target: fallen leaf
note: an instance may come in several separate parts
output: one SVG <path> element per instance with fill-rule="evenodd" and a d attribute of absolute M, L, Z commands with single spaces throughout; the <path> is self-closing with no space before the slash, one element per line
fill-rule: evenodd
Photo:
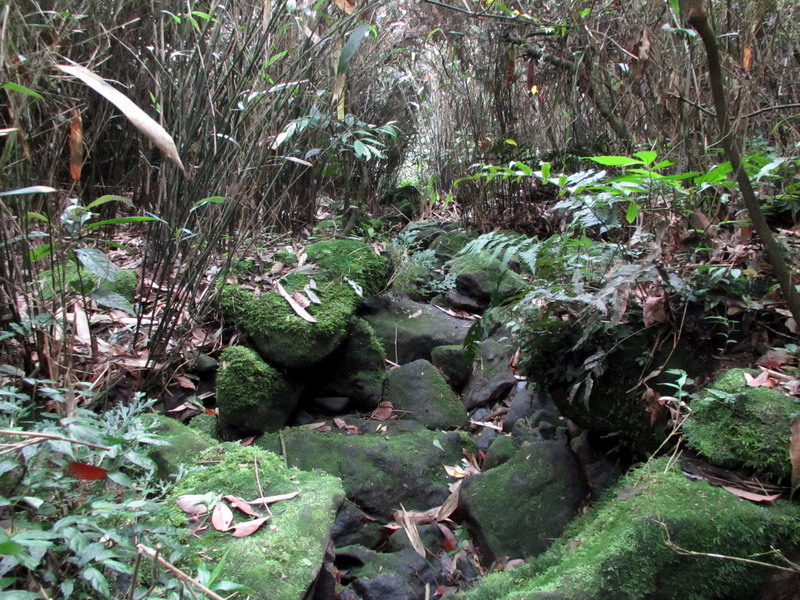
<path fill-rule="evenodd" d="M 80 80 L 89 87 L 115 105 L 137 129 L 151 140 L 155 146 L 161 150 L 165 155 L 177 165 L 184 174 L 188 176 L 179 156 L 174 140 L 167 131 L 124 94 L 115 88 L 105 80 L 86 68 L 76 65 L 55 65 L 56 68 L 67 74 Z"/>
<path fill-rule="evenodd" d="M 728 492 L 741 498 L 754 502 L 771 502 L 779 498 L 781 495 L 780 493 L 772 495 L 764 495 L 729 486 L 721 486 Z"/>
<path fill-rule="evenodd" d="M 240 445 L 244 447 L 252 445 L 252 444 L 255 440 L 255 436 L 252 436 L 241 439 L 239 442 Z"/>
<path fill-rule="evenodd" d="M 762 367 L 773 369 L 778 369 L 783 366 L 794 363 L 794 359 L 785 350 L 770 349 L 766 354 L 759 359 L 757 364 Z"/>
<path fill-rule="evenodd" d="M 391 402 L 385 401 L 381 401 L 376 409 L 371 413 L 370 418 L 374 420 L 383 421 L 391 419 L 393 415 L 393 406 Z"/>
<path fill-rule="evenodd" d="M 426 550 L 420 536 L 417 526 L 409 516 L 409 515 L 401 504 L 402 516 L 402 524 L 408 538 L 413 548 L 418 554 L 424 558 L 426 555 Z"/>
<path fill-rule="evenodd" d="M 460 479 L 466 477 L 468 474 L 466 470 L 459 466 L 452 466 L 444 465 L 445 470 L 449 476 Z"/>
<path fill-rule="evenodd" d="M 438 510 L 436 514 L 436 521 L 442 521 L 449 518 L 455 511 L 458 508 L 460 495 L 460 486 L 464 479 L 460 479 L 453 487 L 449 496 Z"/>
<path fill-rule="evenodd" d="M 774 387 L 775 383 L 770 380 L 768 370 L 763 370 L 759 375 L 755 377 L 744 371 L 744 377 L 745 377 L 747 386 L 752 387 Z"/>
<path fill-rule="evenodd" d="M 310 286 L 311 285 L 307 285 L 304 289 L 305 294 L 311 302 L 318 305 L 323 304 L 319 298 Z"/>
<path fill-rule="evenodd" d="M 297 303 L 303 308 L 307 308 L 311 305 L 311 301 L 306 296 L 299 292 L 296 291 L 292 293 L 292 296 Z"/>
<path fill-rule="evenodd" d="M 418 317 L 422 315 L 423 313 L 422 309 L 420 309 L 409 315 L 408 319 L 413 319 Z"/>
<path fill-rule="evenodd" d="M 180 387 L 187 389 L 196 390 L 196 384 L 187 377 L 180 375 L 175 378 Z"/>
<path fill-rule="evenodd" d="M 262 525 L 268 521 L 270 517 L 262 517 L 253 520 L 240 523 L 231 527 L 232 532 L 232 537 L 240 538 L 249 536 L 256 532 Z"/>
<path fill-rule="evenodd" d="M 231 495 L 227 495 L 223 498 L 232 504 L 231 505 L 246 514 L 253 517 L 260 518 L 263 516 L 253 509 L 250 504 L 245 500 L 237 496 Z"/>
<path fill-rule="evenodd" d="M 292 296 L 288 294 L 281 284 L 276 282 L 276 288 L 278 292 L 289 304 L 293 310 L 298 316 L 311 323 L 315 323 L 318 321 L 311 315 L 299 304 L 295 300 Z"/>
<path fill-rule="evenodd" d="M 299 495 L 300 491 L 295 491 L 295 492 L 258 498 L 250 502 L 251 505 L 256 504 L 261 504 L 266 505 L 277 502 L 291 499 Z"/>
<path fill-rule="evenodd" d="M 80 462 L 74 461 L 69 463 L 69 469 L 71 473 L 75 478 L 83 480 L 99 480 L 105 478 L 109 472 L 106 469 Z"/>
<path fill-rule="evenodd" d="M 177 506 L 184 512 L 193 516 L 204 514 L 208 512 L 208 505 L 209 499 L 207 495 L 199 494 L 187 494 L 178 497 L 175 501 Z"/>
<path fill-rule="evenodd" d="M 217 531 L 226 531 L 230 529 L 233 521 L 233 514 L 230 508 L 224 502 L 219 501 L 214 508 L 211 519 L 212 524 Z"/>
<path fill-rule="evenodd" d="M 433 595 L 434 598 L 443 598 L 451 596 L 455 594 L 459 591 L 459 588 L 455 586 L 449 586 L 439 585 L 436 589 Z"/>
<path fill-rule="evenodd" d="M 662 323 L 667 321 L 668 317 L 665 306 L 665 296 L 648 296 L 645 300 L 643 306 L 643 319 L 645 327 L 658 323 Z"/>
<path fill-rule="evenodd" d="M 78 109 L 72 109 L 72 116 L 70 121 L 69 144 L 70 157 L 69 170 L 70 176 L 73 181 L 80 181 L 83 165 L 83 131 L 81 115 Z"/>
<path fill-rule="evenodd" d="M 800 418 L 796 418 L 792 423 L 791 431 L 790 448 L 789 452 L 791 460 L 792 468 L 791 482 L 792 488 L 792 495 L 800 486 Z"/>
<path fill-rule="evenodd" d="M 440 523 L 436 523 L 444 537 L 443 548 L 446 552 L 449 552 L 458 549 L 458 543 L 456 538 L 452 531 L 446 526 Z"/>
<path fill-rule="evenodd" d="M 503 430 L 502 427 L 490 422 L 486 422 L 480 421 L 470 420 L 470 424 L 473 425 L 487 428 L 492 429 L 499 432 Z"/>

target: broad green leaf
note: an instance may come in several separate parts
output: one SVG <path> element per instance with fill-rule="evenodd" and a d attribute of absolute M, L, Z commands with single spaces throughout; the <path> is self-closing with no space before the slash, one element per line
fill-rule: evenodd
<path fill-rule="evenodd" d="M 513 146 L 518 146 L 518 144 L 515 140 L 511 139 L 506 139 L 505 138 L 504 143 Z"/>
<path fill-rule="evenodd" d="M 131 208 L 135 208 L 134 207 L 133 201 L 127 198 L 121 196 L 115 195 L 104 195 L 89 203 L 86 207 L 86 209 L 91 209 L 109 202 L 121 202 Z"/>
<path fill-rule="evenodd" d="M 97 569 L 93 567 L 85 568 L 81 573 L 81 575 L 101 597 L 110 597 L 109 585 L 104 575 Z"/>
<path fill-rule="evenodd" d="M 24 591 L 3 591 L 2 594 L 3 600 L 41 600 L 42 597 L 37 593 L 30 592 Z"/>
<path fill-rule="evenodd" d="M 24 551 L 24 547 L 10 539 L 5 540 L 7 541 L 0 542 L 0 555 L 14 555 L 20 552 Z"/>
<path fill-rule="evenodd" d="M 596 156 L 592 157 L 585 157 L 604 166 L 627 166 L 644 164 L 643 161 L 633 158 L 622 156 Z"/>
<path fill-rule="evenodd" d="M 366 24 L 361 24 L 352 33 L 343 47 L 341 52 L 337 69 L 337 75 L 342 75 L 347 71 L 348 65 L 353 56 L 358 49 L 364 38 L 369 34 L 370 26 Z"/>
<path fill-rule="evenodd" d="M 370 154 L 368 150 L 366 145 L 359 140 L 354 140 L 353 147 L 357 157 L 361 157 L 364 156 L 365 160 L 369 160 Z"/>
<path fill-rule="evenodd" d="M 545 181 L 549 179 L 551 174 L 551 163 L 547 162 L 540 164 L 540 166 L 542 175 L 542 177 Z"/>
<path fill-rule="evenodd" d="M 27 218 L 41 221 L 45 223 L 49 223 L 49 219 L 46 216 L 36 212 L 27 212 L 26 215 Z"/>
<path fill-rule="evenodd" d="M 117 293 L 113 292 L 101 287 L 93 292 L 89 296 L 94 302 L 100 306 L 121 310 L 128 313 L 128 314 L 135 315 L 135 310 L 131 303 L 124 297 Z"/>
<path fill-rule="evenodd" d="M 154 217 L 144 216 L 132 216 L 130 217 L 122 217 L 110 219 L 89 223 L 84 228 L 85 230 L 89 230 L 107 225 L 112 225 L 126 223 L 131 223 L 155 221 L 158 220 Z"/>
<path fill-rule="evenodd" d="M 43 193 L 50 193 L 58 191 L 52 187 L 44 186 L 29 186 L 31 187 L 21 188 L 3 192 L 0 192 L 0 197 L 6 196 L 19 195 L 23 195 Z"/>
<path fill-rule="evenodd" d="M 90 272 L 94 275 L 104 280 L 113 281 L 116 273 L 116 268 L 103 251 L 93 248 L 79 248 L 74 251 L 80 263 Z"/>
<path fill-rule="evenodd" d="M 636 219 L 639 213 L 639 206 L 634 202 L 630 202 L 626 214 L 626 219 L 628 223 L 633 223 Z"/>
<path fill-rule="evenodd" d="M 34 262 L 50 254 L 51 252 L 51 244 L 44 244 L 41 246 L 37 247 L 30 250 L 28 254 L 30 260 Z"/>
<path fill-rule="evenodd" d="M 634 153 L 633 156 L 640 159 L 645 165 L 649 165 L 653 163 L 657 157 L 657 153 L 653 151 L 639 151 L 641 152 Z"/>
<path fill-rule="evenodd" d="M 209 197 L 196 201 L 193 206 L 192 210 L 204 205 L 211 203 L 219 203 L 219 204 L 227 202 L 227 197 L 217 196 L 213 196 Z"/>
<path fill-rule="evenodd" d="M 37 92 L 19 84 L 11 82 L 6 82 L 0 86 L 0 88 L 5 89 L 10 91 L 14 91 L 18 92 L 34 97 L 38 99 L 43 99 L 43 96 Z"/>

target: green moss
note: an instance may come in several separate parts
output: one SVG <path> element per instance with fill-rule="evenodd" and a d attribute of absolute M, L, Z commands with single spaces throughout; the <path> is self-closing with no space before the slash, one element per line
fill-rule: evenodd
<path fill-rule="evenodd" d="M 791 465 L 787 449 L 790 444 L 792 416 L 800 409 L 800 405 L 789 396 L 774 389 L 763 387 L 748 387 L 742 370 L 734 369 L 723 374 L 714 383 L 699 393 L 699 399 L 691 403 L 692 412 L 684 424 L 684 432 L 689 445 L 718 465 L 728 468 L 746 467 L 780 478 L 788 478 L 791 472 Z"/>
<path fill-rule="evenodd" d="M 162 446 L 153 446 L 150 452 L 150 456 L 158 466 L 158 476 L 164 479 L 168 478 L 178 471 L 181 465 L 193 463 L 199 453 L 217 444 L 216 440 L 202 432 L 191 429 L 175 419 L 161 415 L 144 415 L 144 418 L 151 419 L 157 424 L 156 430 L 170 445 Z"/>
<path fill-rule="evenodd" d="M 667 545 L 667 541 L 689 551 L 751 558 L 774 547 L 786 550 L 800 543 L 800 507 L 781 502 L 768 506 L 756 505 L 701 481 L 690 481 L 663 458 L 649 464 L 626 477 L 583 517 L 575 520 L 548 551 L 518 568 L 486 577 L 474 590 L 456 597 L 465 600 L 525 600 L 547 593 L 558 593 L 560 598 L 575 600 L 606 599 L 667 599 L 696 600 L 753 598 L 769 569 L 718 558 L 683 555 Z"/>
<path fill-rule="evenodd" d="M 118 294 L 130 302 L 134 302 L 137 284 L 137 276 L 135 271 L 128 269 L 118 269 L 115 273 L 115 278 L 113 282 L 104 282 L 103 286 L 111 292 Z"/>
<path fill-rule="evenodd" d="M 216 439 L 218 435 L 217 429 L 218 427 L 218 419 L 216 415 L 203 413 L 195 416 L 189 421 L 188 425 L 191 429 L 207 436 L 211 439 Z"/>
<path fill-rule="evenodd" d="M 221 422 L 225 425 L 234 427 L 241 433 L 258 433 L 277 430 L 284 426 L 299 397 L 299 393 L 283 375 L 263 361 L 259 355 L 251 349 L 240 346 L 231 346 L 223 351 L 220 357 L 220 366 L 217 376 L 217 400 Z"/>
<path fill-rule="evenodd" d="M 389 267 L 387 259 L 375 253 L 371 246 L 356 240 L 331 240 L 313 243 L 306 250 L 309 260 L 317 264 L 323 278 L 338 283 L 347 278 L 361 286 L 364 296 L 368 297 L 376 294 L 383 288 L 387 280 Z"/>
<path fill-rule="evenodd" d="M 219 303 L 224 313 L 233 320 L 237 327 L 251 337 L 263 357 L 277 365 L 290 368 L 302 367 L 316 364 L 331 353 L 345 339 L 354 314 L 358 298 L 347 284 L 326 283 L 317 292 L 322 304 L 311 306 L 306 310 L 318 320 L 314 324 L 298 316 L 283 297 L 272 291 L 257 295 L 236 285 L 225 285 L 220 292 Z M 287 281 L 287 290 L 301 288 L 307 280 L 301 274 Z"/>
<path fill-rule="evenodd" d="M 125 269 L 117 269 L 114 273 L 114 282 L 99 278 L 74 262 L 69 261 L 60 268 L 43 272 L 41 279 L 43 283 L 43 296 L 46 300 L 63 291 L 79 292 L 89 294 L 98 291 L 117 293 L 129 302 L 133 302 L 135 297 L 137 282 L 137 276 L 135 270 Z"/>
<path fill-rule="evenodd" d="M 220 578 L 248 586 L 255 592 L 251 597 L 257 600 L 296 600 L 303 597 L 322 563 L 334 518 L 343 497 L 342 487 L 338 479 L 323 474 L 303 472 L 286 468 L 281 458 L 263 450 L 231 444 L 225 444 L 196 457 L 201 461 L 209 461 L 208 465 L 191 472 L 176 485 L 172 498 L 185 494 L 235 495 L 250 500 L 263 495 L 272 495 L 300 491 L 297 497 L 270 505 L 272 518 L 254 534 L 244 538 L 234 538 L 229 534 L 216 532 L 209 526 L 205 535 L 188 537 L 189 547 L 199 555 L 208 557 L 213 565 L 228 551 Z M 184 526 L 188 519 L 173 502 L 168 502 L 159 518 L 173 526 Z M 236 523 L 251 519 L 234 509 Z"/>
<path fill-rule="evenodd" d="M 487 252 L 472 252 L 453 258 L 448 264 L 451 273 L 459 274 L 468 273 L 480 273 L 485 280 L 486 287 L 492 294 L 504 299 L 521 293 L 527 288 L 527 284 L 522 278 L 507 267 L 503 267 L 502 262 Z"/>

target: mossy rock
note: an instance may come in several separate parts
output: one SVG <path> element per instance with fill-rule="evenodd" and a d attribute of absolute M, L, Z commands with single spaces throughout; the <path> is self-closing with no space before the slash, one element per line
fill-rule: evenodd
<path fill-rule="evenodd" d="M 371 433 L 348 435 L 337 432 L 317 432 L 301 427 L 266 435 L 255 442 L 260 447 L 277 452 L 285 452 L 287 464 L 306 470 L 321 470 L 342 479 L 348 499 L 372 516 L 390 520 L 393 510 L 399 509 L 401 504 L 408 510 L 425 510 L 441 504 L 449 495 L 448 487 L 453 482 L 447 475 L 442 465 L 459 463 L 464 448 L 474 448 L 473 443 L 466 434 L 433 432 L 422 429 L 415 431 L 393 433 L 394 425 L 386 432 L 375 432 L 381 421 L 366 422 Z"/>
<path fill-rule="evenodd" d="M 335 352 L 316 367 L 314 381 L 306 392 L 306 396 L 315 397 L 348 397 L 359 410 L 374 410 L 381 400 L 385 378 L 385 352 L 372 327 L 362 319 L 355 317 L 348 336 Z"/>
<path fill-rule="evenodd" d="M 482 301 L 504 300 L 520 294 L 527 289 L 528 285 L 521 277 L 488 252 L 471 252 L 457 256 L 447 263 L 450 273 L 456 274 L 456 286 L 459 291 Z"/>
<path fill-rule="evenodd" d="M 454 258 L 468 243 L 476 238 L 476 234 L 464 232 L 455 231 L 445 233 L 436 238 L 428 247 L 435 252 L 435 257 L 444 263 Z"/>
<path fill-rule="evenodd" d="M 157 520 L 174 527 L 186 526 L 189 518 L 175 505 L 175 498 L 185 494 L 235 495 L 249 501 L 258 497 L 298 492 L 296 497 L 270 505 L 271 519 L 255 533 L 247 537 L 235 538 L 229 533 L 215 531 L 209 524 L 204 534 L 189 536 L 187 530 L 187 543 L 192 554 L 210 559 L 209 571 L 226 555 L 219 579 L 248 586 L 254 593 L 249 596 L 255 600 L 301 600 L 317 576 L 329 544 L 335 515 L 344 497 L 340 480 L 325 474 L 304 472 L 287 468 L 280 457 L 255 447 L 243 447 L 233 444 L 224 444 L 198 455 L 195 459 L 208 463 L 192 471 L 177 483 Z M 235 524 L 252 519 L 234 509 Z"/>
<path fill-rule="evenodd" d="M 101 278 L 74 262 L 70 261 L 63 265 L 63 269 L 48 270 L 42 274 L 41 279 L 43 283 L 42 295 L 46 300 L 63 291 L 83 293 L 88 296 L 96 295 L 103 306 L 113 306 L 121 303 L 120 299 L 115 299 L 108 294 L 115 294 L 131 305 L 135 299 L 137 283 L 137 275 L 135 271 L 130 269 L 116 269 L 113 274 L 114 279 L 110 280 Z M 102 302 L 105 298 L 109 302 Z"/>
<path fill-rule="evenodd" d="M 272 291 L 257 295 L 237 285 L 224 285 L 218 299 L 224 313 L 233 320 L 236 326 L 250 337 L 262 356 L 276 366 L 291 368 L 311 366 L 318 363 L 333 352 L 343 341 L 347 335 L 359 300 L 354 291 L 346 284 L 328 283 L 320 286 L 317 294 L 323 304 L 319 305 L 313 304 L 306 310 L 317 319 L 316 323 L 309 322 L 296 314 L 284 298 Z M 303 285 L 290 286 L 287 281 L 287 290 L 302 289 Z"/>
<path fill-rule="evenodd" d="M 189 428 L 202 434 L 211 439 L 218 439 L 218 417 L 214 414 L 203 413 L 195 416 L 188 422 Z"/>
<path fill-rule="evenodd" d="M 370 297 L 381 291 L 387 282 L 389 270 L 389 260 L 375 253 L 372 247 L 358 240 L 329 240 L 314 243 L 306 248 L 308 259 L 316 264 L 323 280 L 347 284 L 346 278 L 360 286 L 363 297 Z"/>
<path fill-rule="evenodd" d="M 157 465 L 157 473 L 160 478 L 167 479 L 179 471 L 180 465 L 193 465 L 199 453 L 217 445 L 217 441 L 204 433 L 188 427 L 174 418 L 155 414 L 145 415 L 145 419 L 151 419 L 155 427 L 155 431 L 169 444 L 162 446 L 151 446 L 149 455 Z"/>
<path fill-rule="evenodd" d="M 222 429 L 234 428 L 238 434 L 258 434 L 267 431 L 276 431 L 285 425 L 299 398 L 300 390 L 283 375 L 265 362 L 257 353 L 248 348 L 240 346 L 231 346 L 223 351 L 220 357 L 220 366 L 217 376 L 217 390 L 216 395 Z"/>
<path fill-rule="evenodd" d="M 449 384 L 454 390 L 458 391 L 462 389 L 469 378 L 471 370 L 466 351 L 462 345 L 458 344 L 454 345 L 443 345 L 432 349 L 431 354 L 431 363 L 440 370 Z"/>
<path fill-rule="evenodd" d="M 523 445 L 507 462 L 482 473 L 471 476 L 462 483 L 460 495 L 460 508 L 474 531 L 484 556 L 490 561 L 504 557 L 525 558 L 542 553 L 576 515 L 588 492 L 578 459 L 563 440 L 552 440 Z"/>
<path fill-rule="evenodd" d="M 766 560 L 775 548 L 787 552 L 800 543 L 800 507 L 784 502 L 764 506 L 751 503 L 703 481 L 691 481 L 666 459 L 658 459 L 627 476 L 584 516 L 571 523 L 560 538 L 548 551 L 519 567 L 485 577 L 473 590 L 452 597 L 463 600 L 528 600 L 536 598 L 560 598 L 566 600 L 723 600 L 751 599 L 757 597 L 761 582 L 771 569 L 724 558 L 719 555 Z M 676 548 L 715 556 L 681 554 Z"/>
<path fill-rule="evenodd" d="M 724 468 L 736 469 L 744 467 L 781 479 L 788 479 L 791 473 L 791 464 L 788 452 L 793 417 L 800 409 L 800 404 L 788 395 L 775 389 L 748 386 L 742 369 L 733 369 L 722 374 L 715 382 L 698 393 L 699 399 L 691 401 L 691 412 L 684 423 L 683 429 L 688 445 L 705 456 L 712 462 Z"/>
<path fill-rule="evenodd" d="M 420 359 L 404 365 L 389 372 L 387 378 L 384 399 L 392 403 L 393 407 L 407 418 L 413 419 L 432 429 L 454 429 L 464 426 L 468 419 L 467 412 L 460 400 L 439 371 L 428 360 Z"/>

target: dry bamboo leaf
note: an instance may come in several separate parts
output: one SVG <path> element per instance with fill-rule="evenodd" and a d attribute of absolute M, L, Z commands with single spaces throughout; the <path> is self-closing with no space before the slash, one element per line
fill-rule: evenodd
<path fill-rule="evenodd" d="M 779 498 L 782 495 L 780 493 L 772 495 L 765 495 L 751 492 L 730 486 L 722 486 L 724 490 L 728 491 L 730 493 L 739 497 L 750 501 L 759 503 L 764 502 L 772 502 Z"/>
<path fill-rule="evenodd" d="M 266 505 L 277 502 L 287 500 L 294 498 L 300 494 L 299 490 L 294 492 L 258 498 L 248 503 L 252 505 L 255 504 L 261 504 Z"/>
<path fill-rule="evenodd" d="M 316 323 L 318 321 L 301 306 L 297 302 L 283 287 L 279 282 L 276 285 L 278 293 L 287 301 L 296 314 L 305 320 L 312 323 Z"/>
<path fill-rule="evenodd" d="M 188 175 L 179 156 L 174 140 L 166 130 L 148 115 L 130 99 L 106 81 L 88 69 L 75 65 L 55 65 L 56 68 L 65 73 L 80 80 L 89 87 L 115 105 L 136 128 L 147 137 L 171 160 L 180 168 L 184 175 Z"/>
<path fill-rule="evenodd" d="M 69 144 L 70 161 L 69 166 L 70 177 L 74 181 L 80 180 L 83 166 L 83 136 L 82 121 L 80 113 L 77 109 L 73 109 L 70 123 Z"/>
<path fill-rule="evenodd" d="M 426 555 L 426 551 L 421 539 L 417 526 L 409 516 L 409 515 L 401 504 L 402 514 L 402 525 L 414 550 L 424 558 Z"/>
<path fill-rule="evenodd" d="M 253 517 L 260 518 L 263 516 L 252 508 L 248 502 L 242 498 L 237 496 L 231 495 L 227 495 L 223 498 L 230 502 L 232 506 L 238 509 L 248 515 Z"/>
<path fill-rule="evenodd" d="M 270 517 L 262 517 L 257 519 L 241 523 L 233 526 L 230 530 L 233 530 L 232 537 L 240 538 L 241 537 L 246 537 L 256 532 L 262 525 L 268 521 Z"/>
<path fill-rule="evenodd" d="M 792 475 L 791 479 L 792 489 L 792 495 L 800 486 L 800 418 L 798 418 L 793 421 L 791 429 L 790 451 L 790 455 L 792 467 Z"/>
<path fill-rule="evenodd" d="M 438 510 L 435 517 L 437 522 L 448 519 L 456 510 L 458 508 L 460 496 L 460 489 L 463 479 L 460 479 L 453 488 L 449 496 Z"/>

